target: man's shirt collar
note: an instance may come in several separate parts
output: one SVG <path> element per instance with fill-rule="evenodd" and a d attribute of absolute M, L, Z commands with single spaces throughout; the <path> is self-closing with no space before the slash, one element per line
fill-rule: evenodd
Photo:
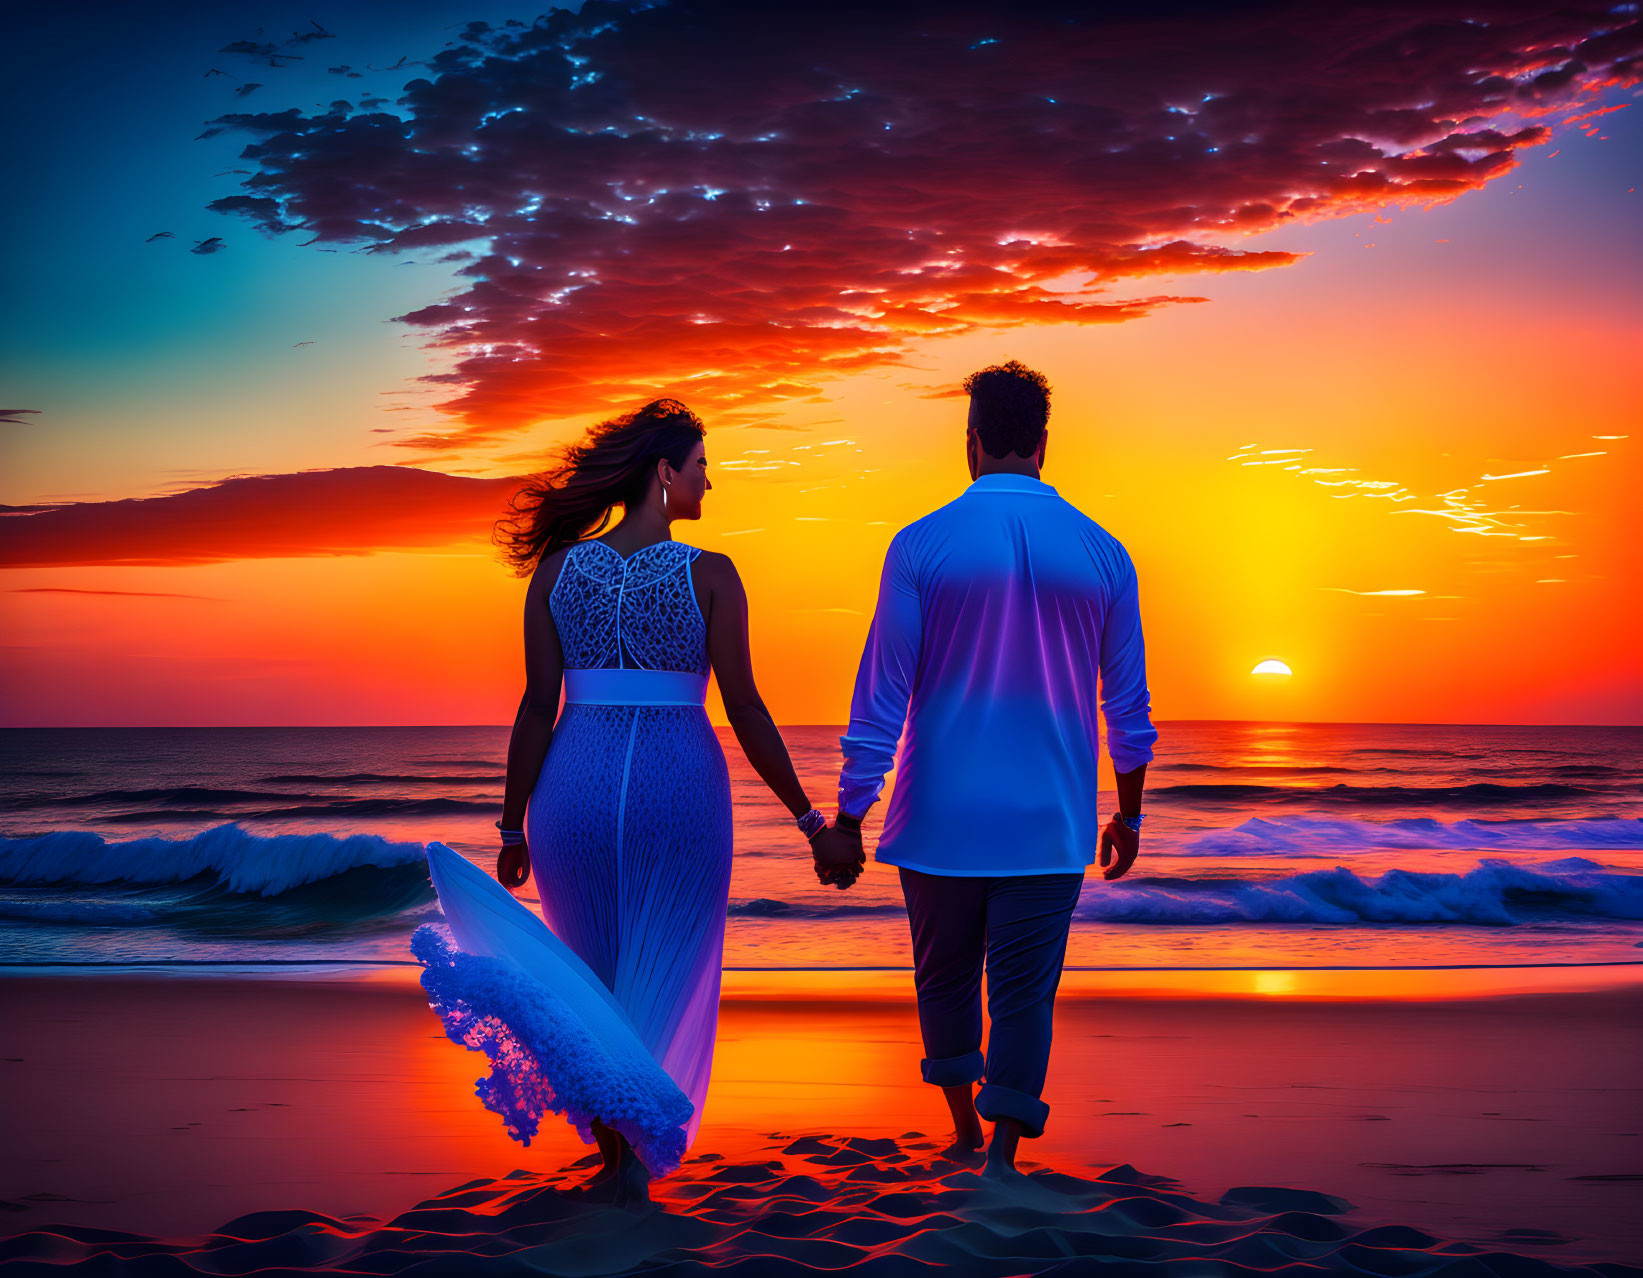
<path fill-rule="evenodd" d="M 1057 496 L 1057 489 L 1041 480 L 1023 475 L 999 472 L 977 476 L 966 492 L 1002 492 Z"/>

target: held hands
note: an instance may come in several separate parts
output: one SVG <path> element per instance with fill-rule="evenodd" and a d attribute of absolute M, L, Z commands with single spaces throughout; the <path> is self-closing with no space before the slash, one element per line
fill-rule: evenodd
<path fill-rule="evenodd" d="M 834 825 L 819 832 L 811 842 L 814 867 L 819 882 L 824 885 L 831 884 L 842 890 L 849 889 L 860 875 L 865 861 L 865 855 L 859 831 L 849 832 Z"/>
<path fill-rule="evenodd" d="M 1139 853 L 1139 831 L 1131 829 L 1115 816 L 1104 829 L 1100 839 L 1100 862 L 1105 880 L 1113 881 L 1123 877 L 1133 865 Z"/>
<path fill-rule="evenodd" d="M 497 877 L 500 884 L 511 891 L 517 890 L 525 884 L 529 877 L 531 869 L 527 845 L 523 843 L 503 846 L 497 860 Z"/>

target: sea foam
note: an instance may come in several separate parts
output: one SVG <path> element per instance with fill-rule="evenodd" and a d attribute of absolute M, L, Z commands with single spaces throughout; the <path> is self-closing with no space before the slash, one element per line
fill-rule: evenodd
<path fill-rule="evenodd" d="M 1449 823 L 1426 817 L 1377 822 L 1308 817 L 1256 818 L 1231 829 L 1209 831 L 1169 855 L 1202 858 L 1274 857 L 1293 858 L 1333 857 L 1345 852 L 1374 849 L 1437 849 L 1471 851 L 1568 851 L 1643 848 L 1643 818 L 1609 818 L 1491 822 L 1466 819 Z"/>

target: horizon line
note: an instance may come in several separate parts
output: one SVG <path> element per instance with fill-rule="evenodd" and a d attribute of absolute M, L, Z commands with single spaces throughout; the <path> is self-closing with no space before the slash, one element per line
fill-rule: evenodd
<path fill-rule="evenodd" d="M 214 723 L 210 724 L 0 724 L 0 732 L 17 731 L 292 731 L 386 729 L 407 730 L 454 729 L 511 729 L 512 723 L 363 723 L 255 724 Z M 1641 729 L 1643 723 L 1593 723 L 1482 721 L 1469 722 L 1413 720 L 1323 720 L 1180 718 L 1155 720 L 1156 725 L 1249 725 L 1299 727 L 1378 727 L 1387 726 L 1416 727 L 1475 728 L 1484 727 Z M 778 728 L 807 728 L 844 729 L 846 723 L 793 722 L 776 724 Z M 715 729 L 729 725 L 714 723 Z"/>
<path fill-rule="evenodd" d="M 1614 959 L 1610 960 L 1555 960 L 1528 962 L 1339 965 L 1276 964 L 1228 966 L 1128 966 L 1064 965 L 1063 972 L 1116 974 L 1146 973 L 1388 972 L 1491 971 L 1643 967 L 1643 959 Z M 349 958 L 195 959 L 156 958 L 129 960 L 89 960 L 59 959 L 0 961 L 0 977 L 9 971 L 59 968 L 116 970 L 126 972 L 148 968 L 306 968 L 409 969 L 427 966 L 417 959 Z M 877 973 L 913 974 L 912 966 L 882 965 L 794 966 L 726 966 L 721 971 L 740 974 Z"/>

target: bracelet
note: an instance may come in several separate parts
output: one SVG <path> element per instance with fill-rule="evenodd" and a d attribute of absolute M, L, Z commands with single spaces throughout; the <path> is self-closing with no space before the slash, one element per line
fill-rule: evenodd
<path fill-rule="evenodd" d="M 817 809 L 813 807 L 796 819 L 796 823 L 798 827 L 808 840 L 813 840 L 826 826 L 826 817 Z"/>
<path fill-rule="evenodd" d="M 861 818 L 849 815 L 841 811 L 836 814 L 834 822 L 835 827 L 854 834 L 859 834 L 861 829 Z"/>
<path fill-rule="evenodd" d="M 1116 812 L 1113 819 L 1127 829 L 1138 832 L 1144 819 L 1144 814 L 1137 813 L 1134 818 L 1127 818 L 1120 812 Z"/>
<path fill-rule="evenodd" d="M 495 824 L 501 836 L 501 840 L 504 847 L 515 846 L 525 843 L 525 835 L 523 829 L 504 829 L 499 819 Z"/>

